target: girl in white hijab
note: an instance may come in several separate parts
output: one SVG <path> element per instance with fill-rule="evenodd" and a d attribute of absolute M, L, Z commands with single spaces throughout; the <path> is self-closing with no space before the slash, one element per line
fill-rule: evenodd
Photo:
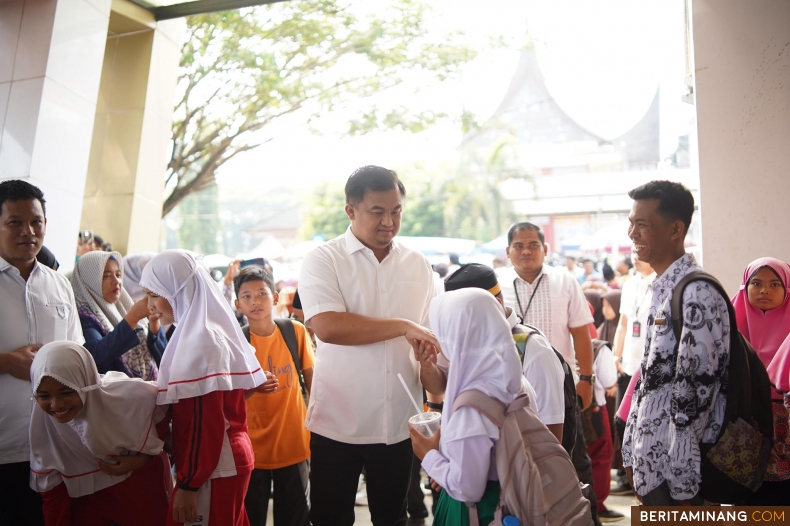
<path fill-rule="evenodd" d="M 43 495 L 46 526 L 109 525 L 116 521 L 122 524 L 164 524 L 171 489 L 169 460 L 162 450 L 164 442 L 159 438 L 168 431 L 164 408 L 156 405 L 156 385 L 115 372 L 100 375 L 91 356 L 85 348 L 70 341 L 56 341 L 43 346 L 36 354 L 31 367 L 33 393 L 38 406 L 33 408 L 30 425 L 31 465 L 31 487 Z"/>
<path fill-rule="evenodd" d="M 487 418 L 471 407 L 462 407 L 455 413 L 452 408 L 458 395 L 467 390 L 476 389 L 508 406 L 524 388 L 521 366 L 508 323 L 500 305 L 490 293 L 482 289 L 468 288 L 443 294 L 433 299 L 430 308 L 430 325 L 440 344 L 442 352 L 450 362 L 440 431 L 432 438 L 423 437 L 412 426 L 411 435 L 413 448 L 428 476 L 443 489 L 435 514 L 434 526 L 470 524 L 466 502 L 476 503 L 481 524 L 488 524 L 498 503 L 499 487 L 494 456 L 494 447 L 499 437 L 499 429 Z"/>
<path fill-rule="evenodd" d="M 147 264 L 156 254 L 152 252 L 142 252 L 144 253 L 130 254 L 123 257 L 123 265 L 125 270 L 124 275 L 124 287 L 134 302 L 146 297 L 145 290 L 139 285 L 143 269 Z"/>
<path fill-rule="evenodd" d="M 172 517 L 168 517 L 168 524 L 190 523 L 202 517 L 201 526 L 242 526 L 248 524 L 243 502 L 254 460 L 253 452 L 247 432 L 245 396 L 244 390 L 254 389 L 265 382 L 265 377 L 251 347 L 247 342 L 227 302 L 206 270 L 200 266 L 192 253 L 181 250 L 169 250 L 155 256 L 143 270 L 141 285 L 147 292 L 152 311 L 159 315 L 163 324 L 173 323 L 176 327 L 161 362 L 158 380 L 158 404 L 172 404 L 172 445 L 177 474 L 177 486 L 172 498 Z"/>
<path fill-rule="evenodd" d="M 161 329 L 158 317 L 149 312 L 146 298 L 134 302 L 126 291 L 127 277 L 123 261 L 119 252 L 92 251 L 84 255 L 77 261 L 71 280 L 86 346 L 96 362 L 99 372 L 120 371 L 131 377 L 137 377 L 146 380 L 156 380 L 159 362 L 167 344 L 165 331 Z"/>

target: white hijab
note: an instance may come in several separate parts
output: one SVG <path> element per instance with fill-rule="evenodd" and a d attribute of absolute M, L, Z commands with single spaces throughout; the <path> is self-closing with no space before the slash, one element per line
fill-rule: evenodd
<path fill-rule="evenodd" d="M 487 290 L 468 288 L 441 294 L 432 300 L 429 313 L 431 328 L 439 341 L 443 353 L 450 362 L 442 419 L 442 442 L 480 434 L 487 434 L 484 428 L 454 421 L 451 427 L 446 426 L 453 415 L 452 407 L 458 395 L 467 390 L 476 389 L 506 404 L 510 404 L 522 389 L 522 369 L 509 324 L 506 320 L 501 306 Z"/>
<path fill-rule="evenodd" d="M 168 300 L 173 310 L 175 330 L 161 360 L 158 381 L 159 391 L 158 404 L 176 403 L 179 399 L 201 396 L 211 392 L 253 388 L 265 382 L 265 376 L 229 305 L 206 270 L 199 265 L 195 255 L 183 250 L 169 250 L 154 256 L 144 269 L 140 284 L 146 289 Z"/>
<path fill-rule="evenodd" d="M 71 422 L 60 424 L 35 404 L 32 410 L 30 425 L 31 469 L 31 487 L 38 492 L 48 491 L 63 481 L 70 496 L 74 498 L 91 494 L 125 480 L 131 475 L 111 476 L 100 471 L 96 459 L 106 460 L 106 456 L 140 453 L 158 456 L 164 444 L 157 435 L 155 426 L 165 415 L 164 409 L 156 405 L 157 388 L 153 383 L 129 378 L 124 373 L 114 372 L 99 376 L 93 357 L 84 347 L 70 341 L 56 341 L 43 346 L 36 354 L 31 367 L 31 378 L 34 396 L 43 377 L 48 376 L 78 392 L 84 407 Z"/>
<path fill-rule="evenodd" d="M 143 252 L 145 253 L 130 254 L 123 257 L 124 278 L 123 287 L 134 301 L 141 299 L 145 296 L 145 292 L 139 283 L 141 278 L 143 269 L 147 264 L 156 254 L 152 252 Z"/>

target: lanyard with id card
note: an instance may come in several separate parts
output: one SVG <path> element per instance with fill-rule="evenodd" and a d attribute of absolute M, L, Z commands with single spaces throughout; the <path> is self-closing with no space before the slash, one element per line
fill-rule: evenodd
<path fill-rule="evenodd" d="M 632 323 L 632 338 L 641 338 L 642 323 L 638 321 L 639 317 L 639 311 L 645 299 L 650 291 L 650 287 L 648 286 L 640 301 L 636 305 L 635 319 Z"/>

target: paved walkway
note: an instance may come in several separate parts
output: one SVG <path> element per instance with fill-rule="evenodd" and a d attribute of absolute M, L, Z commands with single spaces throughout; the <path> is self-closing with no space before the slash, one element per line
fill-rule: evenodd
<path fill-rule="evenodd" d="M 620 526 L 631 525 L 631 506 L 637 505 L 634 496 L 615 496 L 611 495 L 606 500 L 606 504 L 608 508 L 613 509 L 623 514 L 625 517 L 619 521 L 612 523 L 608 523 Z M 355 526 L 372 526 L 369 510 L 367 506 L 356 506 L 355 511 L 356 517 Z M 269 526 L 273 525 L 271 501 L 269 511 L 269 518 L 267 522 Z M 430 494 L 428 491 L 425 501 L 429 507 L 431 501 Z M 424 525 L 430 526 L 431 522 L 428 518 Z"/>

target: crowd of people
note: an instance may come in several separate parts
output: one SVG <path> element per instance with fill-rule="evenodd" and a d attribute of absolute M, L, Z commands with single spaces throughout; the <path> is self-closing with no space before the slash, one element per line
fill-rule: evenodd
<path fill-rule="evenodd" d="M 683 247 L 694 207 L 692 194 L 680 184 L 657 180 L 630 191 L 632 256 L 598 272 L 593 262 L 546 265 L 548 247 L 540 227 L 526 222 L 511 226 L 505 249 L 510 266 L 452 263 L 440 278 L 423 255 L 397 242 L 406 190 L 394 171 L 367 165 L 351 174 L 346 185 L 347 232 L 307 254 L 297 288 L 275 282 L 266 262 L 233 263 L 219 285 L 192 252 L 181 250 L 123 256 L 111 247 L 96 249 L 96 236 L 80 233 L 76 265 L 69 278 L 56 272 L 57 262 L 43 247 L 47 226 L 45 197 L 38 188 L 20 179 L 0 182 L 0 289 L 4 298 L 0 320 L 0 525 L 92 526 L 178 524 L 265 525 L 271 496 L 275 525 L 353 525 L 359 479 L 364 476 L 373 525 L 421 524 L 429 515 L 420 486 L 421 467 L 432 487 L 434 525 L 486 524 L 505 513 L 532 524 L 512 503 L 512 491 L 543 492 L 529 476 L 501 486 L 499 444 L 507 425 L 468 398 L 472 391 L 521 423 L 536 421 L 583 501 L 570 522 L 579 526 L 619 520 L 623 516 L 606 507 L 612 469 L 618 469 L 615 494 L 631 493 L 644 505 L 784 504 L 790 491 L 790 396 L 790 265 L 772 258 L 758 258 L 745 269 L 739 291 L 731 301 Z M 729 380 L 742 352 L 752 363 L 754 422 L 745 422 L 732 406 L 737 390 Z M 415 399 L 442 416 L 438 431 L 426 434 L 408 420 L 416 414 Z M 725 478 L 734 480 L 737 502 L 720 497 Z M 733 466 L 721 461 L 727 455 L 751 459 Z M 528 440 L 519 454 L 530 457 Z M 746 456 L 744 442 L 758 453 Z"/>

